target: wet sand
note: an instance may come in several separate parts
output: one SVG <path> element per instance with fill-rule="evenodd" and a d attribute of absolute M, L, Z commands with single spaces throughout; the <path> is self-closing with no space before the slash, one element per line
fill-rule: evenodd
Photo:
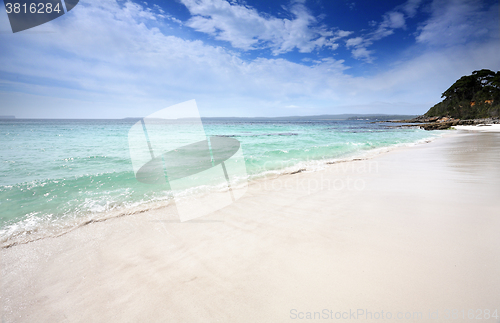
<path fill-rule="evenodd" d="M 46 239 L 1 250 L 1 305 L 3 322 L 289 322 L 315 317 L 318 321 L 342 317 L 344 321 L 397 321 L 405 315 L 408 322 L 441 322 L 450 320 L 451 315 L 467 316 L 470 309 L 484 316 L 486 310 L 500 312 L 500 134 L 458 131 L 430 143 L 395 150 L 370 159 L 333 164 L 321 171 L 284 175 L 274 179 L 253 183 L 242 198 L 231 205 L 208 216 L 180 223 L 170 207 L 87 225 L 60 237 Z"/>

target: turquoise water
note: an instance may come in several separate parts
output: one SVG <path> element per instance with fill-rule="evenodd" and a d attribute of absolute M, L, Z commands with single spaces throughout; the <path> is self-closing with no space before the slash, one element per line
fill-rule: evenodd
<path fill-rule="evenodd" d="M 165 187 L 139 183 L 135 178 L 130 158 L 128 143 L 128 132 L 135 122 L 130 120 L 1 120 L 0 125 L 1 162 L 0 167 L 0 236 L 2 240 L 36 231 L 42 226 L 58 226 L 66 220 L 97 217 L 107 212 L 140 206 L 146 208 L 153 203 L 163 203 L 171 198 L 171 194 Z M 204 128 L 207 135 L 227 136 L 240 140 L 249 179 L 261 177 L 269 173 L 278 173 L 313 164 L 323 160 L 340 159 L 361 154 L 374 149 L 412 143 L 425 139 L 438 136 L 440 132 L 428 132 L 417 129 L 390 128 L 380 123 L 374 124 L 367 121 L 295 122 L 204 122 Z"/>

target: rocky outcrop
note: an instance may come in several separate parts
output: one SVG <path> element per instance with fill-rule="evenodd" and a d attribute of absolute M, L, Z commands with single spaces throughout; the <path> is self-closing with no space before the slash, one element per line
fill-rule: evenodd
<path fill-rule="evenodd" d="M 399 126 L 404 127 L 413 127 L 417 126 L 423 129 L 428 130 L 444 130 L 448 129 L 453 126 L 462 125 L 468 125 L 491 124 L 500 124 L 500 118 L 493 118 L 473 119 L 461 120 L 448 117 L 430 117 L 420 116 L 416 118 L 409 120 L 392 121 L 390 122 L 407 123 Z"/>

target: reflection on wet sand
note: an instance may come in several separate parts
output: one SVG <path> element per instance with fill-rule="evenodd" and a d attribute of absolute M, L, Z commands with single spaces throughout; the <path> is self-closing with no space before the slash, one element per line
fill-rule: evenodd
<path fill-rule="evenodd" d="M 500 177 L 500 167 L 496 166 L 500 164 L 500 133 L 468 133 L 464 134 L 460 134 L 460 140 L 455 141 L 445 148 L 446 153 L 445 155 L 448 166 L 464 175 L 464 180 L 470 182 L 489 182 L 493 181 L 497 182 Z"/>

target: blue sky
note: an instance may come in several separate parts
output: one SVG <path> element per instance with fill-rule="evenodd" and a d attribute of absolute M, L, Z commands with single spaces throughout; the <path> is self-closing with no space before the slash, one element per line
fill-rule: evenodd
<path fill-rule="evenodd" d="M 460 77 L 482 68 L 500 70 L 499 1 L 435 0 L 380 1 L 334 0 L 255 1 L 219 0 L 125 1 L 121 0 L 82 0 L 71 12 L 46 24 L 15 34 L 11 33 L 6 11 L 0 9 L 0 115 L 14 115 L 19 118 L 115 118 L 144 116 L 171 105 L 196 98 L 202 116 L 274 116 L 358 113 L 421 114 L 440 100 L 441 93 Z"/>

